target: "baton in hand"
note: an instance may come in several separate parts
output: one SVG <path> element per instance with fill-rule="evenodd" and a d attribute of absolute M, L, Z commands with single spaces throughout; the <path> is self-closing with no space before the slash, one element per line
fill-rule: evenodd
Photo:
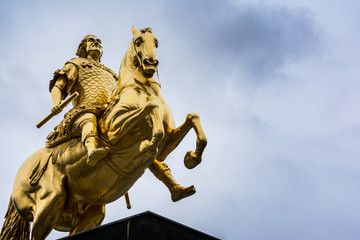
<path fill-rule="evenodd" d="M 79 96 L 79 94 L 78 92 L 74 92 L 72 95 L 67 98 L 64 102 L 59 105 L 59 108 L 62 110 L 72 101 Z M 42 127 L 43 125 L 53 117 L 57 114 L 53 113 L 55 112 L 51 112 L 50 114 L 46 116 L 43 120 L 39 122 L 36 126 L 38 128 Z"/>

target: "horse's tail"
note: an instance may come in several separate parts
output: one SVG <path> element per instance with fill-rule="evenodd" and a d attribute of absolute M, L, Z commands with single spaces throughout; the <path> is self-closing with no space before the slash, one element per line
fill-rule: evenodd
<path fill-rule="evenodd" d="M 0 234 L 0 240 L 29 240 L 30 238 L 30 225 L 29 221 L 20 216 L 13 203 L 12 198 L 10 198 L 10 200 L 7 212 L 5 216 L 5 220 Z"/>

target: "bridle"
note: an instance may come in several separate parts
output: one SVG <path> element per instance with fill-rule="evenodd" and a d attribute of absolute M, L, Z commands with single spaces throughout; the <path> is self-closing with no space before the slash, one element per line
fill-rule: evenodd
<path fill-rule="evenodd" d="M 133 48 L 136 54 L 136 57 L 139 63 L 139 64 L 138 68 L 143 66 L 142 58 L 141 57 L 136 48 L 136 46 L 134 38 L 133 37 L 132 42 Z"/>
<path fill-rule="evenodd" d="M 141 57 L 139 53 L 136 48 L 135 39 L 134 37 L 132 40 L 132 42 L 133 48 L 136 55 L 134 56 L 136 57 L 138 62 L 139 62 L 139 67 L 138 65 L 135 71 L 132 76 L 128 79 L 126 83 L 131 79 L 138 70 L 140 68 L 144 70 L 143 66 L 143 62 Z M 159 83 L 160 88 L 161 86 L 161 82 L 159 76 L 158 69 L 156 66 L 156 72 Z"/>

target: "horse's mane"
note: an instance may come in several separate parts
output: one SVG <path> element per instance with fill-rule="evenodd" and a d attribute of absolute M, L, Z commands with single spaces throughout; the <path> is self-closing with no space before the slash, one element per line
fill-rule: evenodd
<path fill-rule="evenodd" d="M 141 33 L 146 33 L 147 32 L 152 33 L 152 29 L 149 27 L 145 28 L 140 30 Z"/>

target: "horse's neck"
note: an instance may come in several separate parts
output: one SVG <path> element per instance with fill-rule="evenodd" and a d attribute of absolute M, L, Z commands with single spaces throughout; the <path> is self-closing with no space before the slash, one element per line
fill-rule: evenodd
<path fill-rule="evenodd" d="M 119 74 L 120 80 L 124 82 L 124 81 L 128 80 L 129 76 L 131 76 L 137 69 L 133 64 L 132 62 L 131 55 L 127 53 L 124 57 L 120 66 Z"/>
<path fill-rule="evenodd" d="M 121 63 L 119 73 L 119 77 L 118 88 L 121 89 L 131 81 L 132 81 L 133 76 L 138 69 L 133 63 L 133 56 L 134 56 L 133 52 L 133 48 L 132 44 L 130 44 Z"/>

